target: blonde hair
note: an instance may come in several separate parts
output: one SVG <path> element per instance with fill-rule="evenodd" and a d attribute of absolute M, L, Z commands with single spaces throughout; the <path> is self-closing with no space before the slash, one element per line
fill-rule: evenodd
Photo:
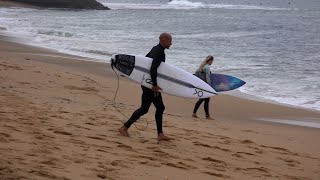
<path fill-rule="evenodd" d="M 201 72 L 202 71 L 203 71 L 204 66 L 211 60 L 215 59 L 214 58 L 212 55 L 208 55 L 200 65 L 197 71 Z"/>

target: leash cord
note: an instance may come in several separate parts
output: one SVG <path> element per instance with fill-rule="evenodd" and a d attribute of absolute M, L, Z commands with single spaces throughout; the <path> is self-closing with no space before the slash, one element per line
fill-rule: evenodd
<path fill-rule="evenodd" d="M 113 100 L 113 106 L 121 115 L 127 119 L 129 119 L 126 115 L 121 112 L 116 106 L 116 99 L 118 92 L 120 83 L 120 79 L 118 74 L 116 72 L 113 67 L 113 65 L 111 62 L 111 67 L 115 74 L 116 74 L 117 78 L 117 86 L 115 94 Z M 145 119 L 147 124 L 146 125 L 144 128 L 140 129 L 134 124 L 134 125 L 136 128 L 137 129 L 141 131 L 143 131 L 147 129 L 149 124 L 148 120 L 146 119 Z M 120 118 L 120 120 L 124 125 L 124 123 Z"/>

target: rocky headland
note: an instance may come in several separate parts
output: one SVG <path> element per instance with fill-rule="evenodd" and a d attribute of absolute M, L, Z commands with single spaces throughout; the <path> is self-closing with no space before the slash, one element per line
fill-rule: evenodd
<path fill-rule="evenodd" d="M 0 2 L 10 4 L 14 6 L 16 2 L 20 7 L 21 5 L 22 4 L 29 5 L 37 7 L 48 8 L 59 8 L 78 9 L 89 9 L 104 10 L 108 10 L 109 8 L 100 3 L 95 0 L 7 0 L 3 1 L 3 0 Z"/>

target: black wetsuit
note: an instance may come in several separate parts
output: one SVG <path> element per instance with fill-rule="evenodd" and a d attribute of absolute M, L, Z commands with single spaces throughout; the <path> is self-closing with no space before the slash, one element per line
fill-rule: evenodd
<path fill-rule="evenodd" d="M 150 89 L 143 86 L 141 86 L 143 92 L 142 95 L 142 100 L 141 107 L 135 111 L 126 123 L 124 123 L 124 126 L 128 128 L 137 120 L 142 116 L 147 113 L 150 107 L 151 103 L 153 103 L 156 108 L 155 117 L 156 122 L 157 126 L 157 130 L 158 134 L 163 133 L 162 129 L 163 113 L 165 109 L 162 98 L 161 93 L 159 93 L 156 97 L 154 92 Z M 153 59 L 152 64 L 150 69 L 150 73 L 152 81 L 153 86 L 157 86 L 157 70 L 161 62 L 165 62 L 165 54 L 164 52 L 165 48 L 163 48 L 159 43 L 158 45 L 153 47 L 150 52 L 145 56 Z"/>
<path fill-rule="evenodd" d="M 206 116 L 206 117 L 210 117 L 209 110 L 209 104 L 210 98 L 206 98 L 202 99 L 199 99 L 195 105 L 193 112 L 194 113 L 196 113 L 198 109 L 204 100 L 204 108 Z"/>

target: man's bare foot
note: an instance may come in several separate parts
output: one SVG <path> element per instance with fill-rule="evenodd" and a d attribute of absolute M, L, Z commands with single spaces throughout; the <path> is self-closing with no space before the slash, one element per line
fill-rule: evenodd
<path fill-rule="evenodd" d="M 210 116 L 206 116 L 206 119 L 213 120 L 215 119 Z"/>
<path fill-rule="evenodd" d="M 162 133 L 161 133 L 159 134 L 158 135 L 157 140 L 160 141 L 167 141 L 174 140 L 174 138 L 169 138 L 171 137 L 166 136 Z"/>
<path fill-rule="evenodd" d="M 193 112 L 192 117 L 197 118 L 199 117 L 194 113 Z"/>
<path fill-rule="evenodd" d="M 119 130 L 120 134 L 126 137 L 130 137 L 129 133 L 128 132 L 128 128 L 124 126 L 122 126 Z"/>

